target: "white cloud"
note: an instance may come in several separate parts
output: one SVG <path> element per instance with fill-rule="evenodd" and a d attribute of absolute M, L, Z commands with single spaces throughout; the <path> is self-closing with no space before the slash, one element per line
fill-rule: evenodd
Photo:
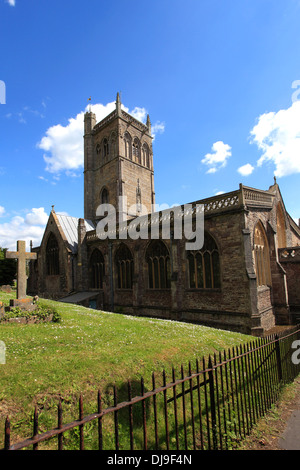
<path fill-rule="evenodd" d="M 260 116 L 257 123 L 251 131 L 251 142 L 256 144 L 263 153 L 257 163 L 260 167 L 266 162 L 272 162 L 275 166 L 274 174 L 279 177 L 285 176 L 300 172 L 300 101 L 295 101 L 288 109 L 284 109 L 277 112 L 272 112 L 266 113 Z"/>
<path fill-rule="evenodd" d="M 39 246 L 41 241 L 48 218 L 48 217 L 43 208 L 33 208 L 23 217 L 17 215 L 13 217 L 7 222 L 0 224 L 0 246 L 15 251 L 16 249 L 16 244 L 17 240 L 22 240 L 26 241 L 26 249 L 29 250 L 30 246 L 30 241 L 32 240 L 34 246 Z"/>
<path fill-rule="evenodd" d="M 254 170 L 254 167 L 250 164 L 249 163 L 244 165 L 240 167 L 239 167 L 237 171 L 243 176 L 247 176 L 251 175 Z"/>
<path fill-rule="evenodd" d="M 60 124 L 52 126 L 46 131 L 46 135 L 42 138 L 38 145 L 38 147 L 46 152 L 44 155 L 44 159 L 46 163 L 46 171 L 53 173 L 58 173 L 65 170 L 75 170 L 82 166 L 83 162 L 83 119 L 84 113 L 82 112 L 74 118 L 69 119 L 69 122 L 67 126 L 63 126 Z"/>
<path fill-rule="evenodd" d="M 38 180 L 39 179 L 43 181 L 48 182 L 48 179 L 43 176 L 38 176 Z"/>
<path fill-rule="evenodd" d="M 15 0 L 6 0 L 7 3 L 11 6 L 15 6 Z"/>
<path fill-rule="evenodd" d="M 85 110 L 80 113 L 74 118 L 70 118 L 66 127 L 60 124 L 52 126 L 47 130 L 45 135 L 38 144 L 38 147 L 46 152 L 43 156 L 46 163 L 46 171 L 56 174 L 65 171 L 70 176 L 74 176 L 74 172 L 83 166 L 84 155 L 83 150 L 84 115 L 89 108 L 88 105 Z M 96 104 L 91 106 L 91 111 L 95 113 L 97 122 L 99 121 L 115 109 L 115 103 L 113 102 L 106 105 Z"/>
<path fill-rule="evenodd" d="M 101 104 L 88 105 L 85 110 L 81 112 L 74 118 L 70 118 L 67 125 L 58 124 L 48 128 L 45 135 L 37 145 L 40 149 L 44 150 L 44 159 L 46 163 L 46 171 L 54 174 L 58 174 L 65 171 L 68 176 L 76 176 L 76 170 L 82 168 L 84 160 L 83 143 L 84 121 L 84 113 L 90 109 L 96 114 L 96 122 L 100 121 L 115 109 L 115 102 L 110 102 L 105 105 Z M 147 117 L 147 112 L 145 108 L 135 107 L 130 113 L 127 107 L 121 106 L 124 110 L 140 121 L 145 122 Z M 164 131 L 164 124 L 157 122 L 153 127 L 153 134 Z"/>
<path fill-rule="evenodd" d="M 45 226 L 48 220 L 48 216 L 45 211 L 43 207 L 39 208 L 33 208 L 31 212 L 26 215 L 25 219 L 25 223 L 29 225 L 40 225 Z"/>
<path fill-rule="evenodd" d="M 147 110 L 144 108 L 136 107 L 131 111 L 129 112 L 127 108 L 126 111 L 138 120 L 144 123 L 145 125 L 147 118 Z M 156 134 L 161 134 L 164 132 L 165 128 L 165 123 L 158 121 L 151 125 L 151 133 L 154 141 Z"/>
<path fill-rule="evenodd" d="M 228 158 L 231 156 L 231 147 L 223 142 L 221 141 L 213 143 L 212 150 L 213 153 L 209 153 L 205 155 L 205 157 L 200 161 L 204 164 L 210 167 L 206 173 L 214 173 L 220 169 L 226 166 Z"/>
<path fill-rule="evenodd" d="M 2 217 L 3 216 L 5 212 L 5 208 L 2 206 L 0 206 L 0 217 Z"/>
<path fill-rule="evenodd" d="M 129 113 L 138 120 L 144 123 L 145 123 L 147 116 L 147 112 L 145 108 L 136 107 Z"/>
<path fill-rule="evenodd" d="M 62 211 L 56 212 L 57 215 L 62 215 L 69 216 L 68 212 Z"/>
<path fill-rule="evenodd" d="M 152 125 L 151 126 L 151 132 L 154 139 L 155 139 L 156 134 L 162 134 L 165 130 L 165 123 L 158 121 Z"/>

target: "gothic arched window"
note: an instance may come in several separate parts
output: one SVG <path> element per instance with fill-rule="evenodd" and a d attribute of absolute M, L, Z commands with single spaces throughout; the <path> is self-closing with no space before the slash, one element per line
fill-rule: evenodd
<path fill-rule="evenodd" d="M 90 287 L 93 288 L 102 289 L 103 287 L 103 281 L 105 273 L 105 266 L 104 259 L 103 255 L 100 250 L 96 249 L 94 249 L 90 258 L 89 268 L 90 278 Z"/>
<path fill-rule="evenodd" d="M 115 258 L 116 265 L 117 271 L 117 285 L 119 289 L 132 289 L 133 283 L 134 263 L 132 254 L 128 247 L 124 244 L 121 244 L 116 253 Z"/>
<path fill-rule="evenodd" d="M 103 158 L 106 158 L 109 154 L 109 143 L 107 138 L 104 138 L 103 141 Z"/>
<path fill-rule="evenodd" d="M 171 287 L 170 276 L 170 259 L 169 252 L 166 246 L 163 242 L 159 240 L 155 240 L 150 243 L 146 252 L 146 259 L 148 266 L 148 274 L 149 288 L 154 289 L 162 289 Z"/>
<path fill-rule="evenodd" d="M 47 275 L 59 275 L 59 248 L 57 240 L 54 234 L 51 232 L 48 239 L 46 247 L 46 263 Z"/>
<path fill-rule="evenodd" d="M 257 285 L 260 286 L 266 285 L 269 286 L 271 285 L 270 257 L 269 256 L 269 247 L 268 242 L 264 228 L 260 220 L 256 225 L 254 232 L 254 248 L 255 264 L 257 281 Z"/>
<path fill-rule="evenodd" d="M 286 230 L 284 214 L 282 207 L 280 203 L 278 203 L 277 208 L 277 236 L 278 248 L 285 248 L 287 244 L 286 241 Z"/>
<path fill-rule="evenodd" d="M 137 162 L 141 164 L 141 159 L 140 144 L 138 139 L 136 137 L 133 142 L 132 148 L 132 152 L 133 156 Z"/>
<path fill-rule="evenodd" d="M 145 143 L 144 142 L 142 149 L 142 164 L 148 168 L 150 168 L 149 152 L 149 148 L 147 144 Z"/>
<path fill-rule="evenodd" d="M 110 140 L 109 144 L 110 154 L 112 158 L 115 157 L 116 153 L 116 149 L 117 135 L 115 131 L 113 131 L 110 136 Z"/>
<path fill-rule="evenodd" d="M 125 157 L 131 160 L 132 160 L 132 155 L 131 148 L 132 150 L 131 141 L 132 140 L 130 135 L 127 131 L 124 136 L 125 148 Z"/>
<path fill-rule="evenodd" d="M 108 204 L 109 202 L 109 193 L 107 189 L 105 188 L 104 187 L 101 193 L 101 204 Z"/>
<path fill-rule="evenodd" d="M 218 248 L 212 236 L 205 232 L 204 244 L 201 250 L 193 251 L 189 251 L 187 257 L 188 261 L 189 283 L 190 288 L 206 289 L 219 288 L 221 287 L 220 274 L 220 264 Z"/>

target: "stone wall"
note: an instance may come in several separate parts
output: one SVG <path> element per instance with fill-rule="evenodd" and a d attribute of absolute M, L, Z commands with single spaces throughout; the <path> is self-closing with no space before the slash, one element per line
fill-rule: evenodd
<path fill-rule="evenodd" d="M 275 324 L 286 324 L 290 322 L 285 269 L 278 258 L 277 241 L 276 206 L 282 200 L 276 184 L 273 188 L 273 195 L 258 201 L 253 196 L 253 202 L 245 207 L 237 203 L 227 210 L 222 200 L 208 203 L 208 212 L 205 218 L 205 229 L 215 240 L 219 250 L 221 265 L 221 287 L 217 289 L 190 289 L 188 277 L 187 254 L 185 247 L 185 239 L 181 240 L 165 241 L 172 258 L 173 273 L 170 289 L 149 289 L 147 266 L 145 254 L 149 240 L 126 241 L 134 256 L 135 276 L 132 290 L 126 291 L 117 289 L 116 273 L 114 273 L 113 309 L 124 312 L 173 319 L 196 322 L 216 327 L 255 334 L 262 334 L 264 330 L 270 330 Z M 272 279 L 271 286 L 257 287 L 254 254 L 254 229 L 259 219 L 263 224 L 269 244 Z M 111 309 L 112 301 L 108 274 L 103 290 L 104 305 Z M 98 246 L 101 251 L 108 254 L 106 243 L 91 237 L 88 242 L 89 246 Z M 295 235 L 288 224 L 286 238 L 290 242 Z M 112 243 L 112 260 L 120 242 L 115 239 Z M 235 193 L 231 193 L 226 203 L 236 197 Z M 211 211 L 214 207 L 219 210 Z M 110 259 L 106 256 L 106 263 Z M 257 191 L 259 197 L 261 192 Z"/>
<path fill-rule="evenodd" d="M 251 329 L 251 300 L 248 275 L 245 266 L 244 240 L 242 231 L 244 226 L 244 216 L 241 210 L 234 210 L 206 218 L 205 223 L 205 229 L 214 239 L 218 247 L 221 263 L 221 288 L 211 289 L 189 289 L 189 284 L 187 264 L 187 252 L 185 248 L 186 240 L 164 240 L 172 257 L 172 263 L 173 269 L 170 289 L 150 289 L 148 285 L 148 267 L 145 259 L 145 255 L 149 240 L 126 240 L 126 244 L 130 249 L 134 258 L 134 281 L 132 290 L 117 289 L 116 269 L 114 262 L 115 253 L 121 241 L 117 240 L 112 240 L 112 256 L 114 272 L 114 288 L 113 297 L 115 310 L 133 314 L 196 322 L 212 326 L 249 333 Z M 89 244 L 89 254 L 96 245 L 104 255 L 106 264 L 109 270 L 109 260 L 107 242 L 96 240 Z M 104 300 L 104 308 L 111 309 L 110 283 L 109 271 L 107 274 L 103 288 Z"/>
<path fill-rule="evenodd" d="M 251 235 L 251 243 L 253 268 L 255 271 L 254 250 L 254 230 L 258 220 L 262 223 L 268 240 L 270 256 L 271 282 L 270 288 L 258 288 L 257 297 L 257 313 L 261 318 L 262 323 L 272 326 L 272 324 L 290 324 L 290 313 L 288 299 L 285 269 L 281 264 L 278 256 L 277 213 L 277 208 L 280 203 L 282 206 L 282 198 L 277 184 L 273 184 L 270 188 L 270 193 L 273 194 L 273 201 L 271 205 L 265 208 L 253 207 L 248 207 L 249 210 L 246 216 L 246 225 Z M 289 246 L 297 239 L 300 243 L 300 238 L 296 231 L 297 227 L 291 227 L 290 219 L 285 213 L 285 234 L 286 242 Z"/>
<path fill-rule="evenodd" d="M 288 294 L 288 301 L 291 312 L 292 323 L 300 323 L 300 291 L 299 287 L 300 271 L 300 247 L 291 247 L 293 248 L 279 250 L 280 262 L 286 274 L 286 279 Z"/>
<path fill-rule="evenodd" d="M 62 231 L 61 231 L 54 211 L 52 211 L 49 217 L 48 223 L 44 234 L 43 241 L 39 249 L 38 262 L 38 292 L 33 293 L 46 298 L 57 299 L 66 295 L 73 290 L 74 264 L 72 260 L 72 255 L 71 251 L 68 247 L 67 241 Z M 48 238 L 51 232 L 55 235 L 59 246 L 59 275 L 47 275 L 46 256 L 46 247 Z"/>
<path fill-rule="evenodd" d="M 146 208 L 148 213 L 152 211 L 151 205 L 154 201 L 153 163 L 152 146 L 152 140 L 147 127 L 126 113 L 122 111 L 118 113 L 116 111 L 99 123 L 95 125 L 95 121 L 91 121 L 94 127 L 86 137 L 85 151 L 86 155 L 85 161 L 90 163 L 91 169 L 86 169 L 86 177 L 85 190 L 86 206 L 88 206 L 93 196 L 92 211 L 86 208 L 85 212 L 94 220 L 97 208 L 101 202 L 101 193 L 105 187 L 109 193 L 109 203 L 114 205 L 118 209 L 119 196 L 127 196 L 127 207 L 123 209 L 128 211 L 128 208 L 137 203 L 136 191 L 139 184 L 141 195 L 141 202 Z M 142 157 L 142 152 L 141 148 L 144 143 L 148 146 L 149 152 L 149 168 L 145 166 L 142 158 L 140 163 L 132 153 L 132 146 L 130 146 L 131 156 L 126 155 L 124 137 L 126 133 L 130 133 L 132 143 L 134 138 L 138 138 L 141 146 L 140 151 Z M 113 135 L 114 143 L 109 146 L 109 155 L 104 156 L 102 150 L 103 139 L 107 139 L 110 143 Z M 87 116 L 87 120 L 92 118 L 92 116 Z"/>

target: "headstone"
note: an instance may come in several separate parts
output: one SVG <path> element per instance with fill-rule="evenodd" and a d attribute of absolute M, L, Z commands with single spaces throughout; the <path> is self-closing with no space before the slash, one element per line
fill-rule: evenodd
<path fill-rule="evenodd" d="M 2 285 L 0 288 L 0 290 L 7 293 L 11 293 L 12 291 L 12 287 L 9 285 Z"/>
<path fill-rule="evenodd" d="M 26 274 L 26 260 L 32 260 L 37 258 L 37 254 L 32 252 L 26 253 L 26 245 L 25 241 L 17 241 L 17 251 L 15 252 L 6 251 L 6 258 L 10 258 L 17 259 L 17 300 L 21 300 L 26 298 L 26 281 L 27 283 Z"/>
<path fill-rule="evenodd" d="M 5 364 L 6 362 L 5 354 L 6 350 L 6 347 L 4 342 L 2 341 L 0 341 L 0 364 Z"/>
<path fill-rule="evenodd" d="M 19 307 L 26 310 L 33 310 L 37 307 L 32 303 L 31 299 L 26 298 L 26 285 L 27 281 L 26 274 L 26 260 L 32 260 L 37 258 L 37 254 L 30 252 L 26 252 L 26 245 L 25 241 L 17 241 L 17 251 L 15 252 L 6 251 L 6 258 L 12 258 L 17 259 L 17 299 L 10 300 L 11 307 Z"/>

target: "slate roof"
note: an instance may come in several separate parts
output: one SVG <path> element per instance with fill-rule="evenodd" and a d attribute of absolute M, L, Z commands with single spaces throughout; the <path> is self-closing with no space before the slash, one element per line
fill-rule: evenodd
<path fill-rule="evenodd" d="M 78 239 L 78 223 L 79 219 L 75 217 L 68 216 L 61 214 L 56 214 L 59 223 L 65 235 L 68 242 L 70 248 L 73 253 L 77 253 Z M 92 222 L 93 221 L 88 220 L 84 220 L 87 232 L 95 229 L 95 227 Z"/>

